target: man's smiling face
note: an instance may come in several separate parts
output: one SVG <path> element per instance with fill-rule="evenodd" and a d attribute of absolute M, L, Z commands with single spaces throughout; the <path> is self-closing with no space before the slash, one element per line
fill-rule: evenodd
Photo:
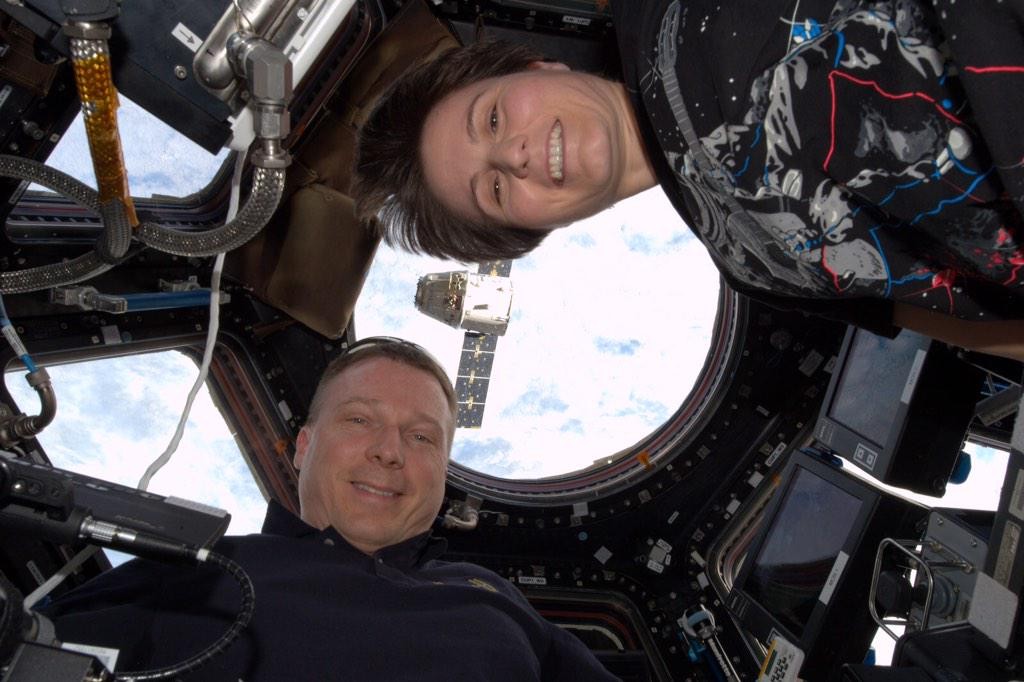
<path fill-rule="evenodd" d="M 535 63 L 533 69 L 501 77 L 486 79 L 458 89 L 435 106 L 425 121 L 419 152 L 427 185 L 438 200 L 456 215 L 473 222 L 536 229 L 558 227 L 598 212 L 622 197 L 623 172 L 626 165 L 626 134 L 612 83 L 598 77 L 573 71 L 559 64 Z"/>
<path fill-rule="evenodd" d="M 368 554 L 427 531 L 440 509 L 443 498 L 453 420 L 445 394 L 436 377 L 425 371 L 388 358 L 374 357 L 348 367 L 327 384 L 318 416 L 301 430 L 296 443 L 295 465 L 299 468 L 299 494 L 303 520 L 316 528 L 334 527 L 349 543 Z"/>

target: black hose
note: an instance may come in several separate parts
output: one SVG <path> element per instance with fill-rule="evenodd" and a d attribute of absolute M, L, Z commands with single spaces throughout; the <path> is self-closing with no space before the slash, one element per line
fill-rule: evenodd
<path fill-rule="evenodd" d="M 180 663 L 159 669 L 145 671 L 120 673 L 115 676 L 115 681 L 133 682 L 145 680 L 162 680 L 190 673 L 198 669 L 226 650 L 238 637 L 251 620 L 255 607 L 255 591 L 251 580 L 242 568 L 235 562 L 220 554 L 210 552 L 204 561 L 220 566 L 238 582 L 242 592 L 241 607 L 235 621 L 220 638 L 204 650 Z"/>
<path fill-rule="evenodd" d="M 34 437 L 50 424 L 56 415 L 57 406 L 56 395 L 51 382 L 45 368 L 41 368 L 29 373 L 27 377 L 28 383 L 35 389 L 40 401 L 40 415 L 29 417 L 23 421 L 16 422 L 14 429 L 15 433 L 22 438 Z"/>

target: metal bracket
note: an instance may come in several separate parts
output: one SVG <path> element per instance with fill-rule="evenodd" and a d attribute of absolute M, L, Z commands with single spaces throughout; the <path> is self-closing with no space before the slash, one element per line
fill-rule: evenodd
<path fill-rule="evenodd" d="M 922 542 L 915 540 L 898 540 L 885 537 L 880 543 L 877 551 L 868 599 L 868 608 L 873 619 L 879 627 L 895 640 L 900 638 L 888 625 L 896 625 L 907 626 L 911 619 L 884 618 L 879 615 L 876 604 L 878 582 L 884 554 L 887 547 L 894 548 L 916 564 L 923 574 L 927 589 L 921 620 L 921 630 L 928 629 L 935 583 L 933 568 L 958 568 L 968 574 L 974 570 L 973 565 L 945 551 L 943 547 L 934 541 L 928 545 L 931 550 L 951 557 L 948 561 L 929 563 L 915 550 Z"/>
<path fill-rule="evenodd" d="M 479 519 L 479 512 L 483 502 L 482 498 L 469 494 L 464 501 L 453 500 L 448 510 L 444 515 L 443 524 L 444 528 L 453 528 L 461 530 L 474 530 L 477 526 Z"/>

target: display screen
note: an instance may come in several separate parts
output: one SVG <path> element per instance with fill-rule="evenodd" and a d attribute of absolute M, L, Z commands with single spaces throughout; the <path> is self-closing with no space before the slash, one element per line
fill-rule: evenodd
<path fill-rule="evenodd" d="M 841 370 L 842 374 L 828 413 L 830 418 L 880 447 L 886 444 L 909 376 L 920 345 L 918 336 L 903 331 L 894 339 L 888 339 L 859 330 L 854 336 L 845 362 Z"/>
<path fill-rule="evenodd" d="M 860 499 L 801 467 L 796 473 L 778 509 L 767 536 L 756 557 L 751 571 L 742 589 L 794 635 L 801 637 L 838 555 L 843 548 L 852 530 L 862 503 Z"/>

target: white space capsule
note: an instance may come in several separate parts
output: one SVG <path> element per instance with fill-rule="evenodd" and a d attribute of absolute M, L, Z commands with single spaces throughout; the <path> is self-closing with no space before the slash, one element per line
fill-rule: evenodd
<path fill-rule="evenodd" d="M 415 300 L 416 308 L 421 312 L 450 326 L 484 334 L 504 336 L 510 317 L 512 294 L 512 285 L 509 277 L 482 274 L 465 271 L 426 274 L 419 279 Z"/>

